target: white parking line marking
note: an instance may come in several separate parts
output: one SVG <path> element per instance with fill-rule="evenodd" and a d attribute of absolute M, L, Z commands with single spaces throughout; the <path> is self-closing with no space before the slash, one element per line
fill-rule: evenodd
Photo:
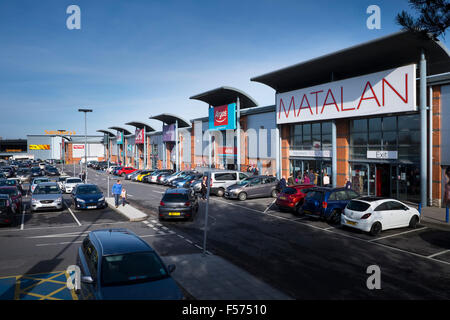
<path fill-rule="evenodd" d="M 399 233 L 386 236 L 373 239 L 369 240 L 370 242 L 377 241 L 379 240 L 388 238 L 400 235 L 409 233 L 414 232 L 421 230 L 427 229 L 427 227 L 423 227 L 421 228 L 420 228 L 412 230 Z"/>
<path fill-rule="evenodd" d="M 152 220 L 150 221 L 156 224 L 158 222 L 156 220 Z"/>
<path fill-rule="evenodd" d="M 179 237 L 183 239 L 184 239 L 184 236 L 180 235 L 176 235 Z"/>
<path fill-rule="evenodd" d="M 167 230 L 168 230 L 168 228 L 164 226 L 162 226 L 162 229 Z"/>
<path fill-rule="evenodd" d="M 83 226 L 82 225 L 78 220 L 72 211 L 68 205 L 67 207 L 67 203 L 63 202 L 66 204 L 67 208 L 76 222 L 79 226 Z"/>
<path fill-rule="evenodd" d="M 202 250 L 204 249 L 200 246 L 196 244 L 194 246 L 201 250 Z"/>
<path fill-rule="evenodd" d="M 24 220 L 26 209 L 26 205 L 22 205 L 24 206 L 23 208 L 22 217 L 20 230 L 23 230 L 24 228 Z"/>
<path fill-rule="evenodd" d="M 191 244 L 193 244 L 193 242 L 191 240 L 187 239 L 184 240 Z"/>
<path fill-rule="evenodd" d="M 340 236 L 350 238 L 359 241 L 383 247 L 392 250 L 397 251 L 408 254 L 418 257 L 444 264 L 450 265 L 450 262 L 448 262 L 432 258 L 419 254 L 390 246 L 377 242 L 375 242 L 352 236 L 347 234 L 336 232 L 332 230 L 326 230 L 322 228 L 306 223 L 301 222 L 279 216 L 274 215 L 265 213 L 265 215 L 271 216 L 275 218 L 293 222 L 299 224 L 303 225 L 319 230 L 334 234 Z M 213 199 L 216 201 L 227 203 L 228 205 L 232 205 L 245 208 L 250 211 L 254 211 L 260 214 L 264 214 L 262 211 L 250 208 L 243 207 L 243 206 L 230 203 L 217 199 Z"/>
<path fill-rule="evenodd" d="M 143 221 L 143 223 L 149 225 L 149 222 L 147 221 Z"/>
<path fill-rule="evenodd" d="M 154 227 L 152 229 L 156 231 L 158 231 L 158 229 Z"/>
<path fill-rule="evenodd" d="M 450 252 L 450 250 L 445 250 L 431 255 L 429 256 L 428 257 L 428 258 L 432 258 L 446 253 L 449 252 Z"/>
<path fill-rule="evenodd" d="M 263 213 L 266 213 L 273 204 L 275 203 L 276 199 L 272 201 L 267 207 Z"/>

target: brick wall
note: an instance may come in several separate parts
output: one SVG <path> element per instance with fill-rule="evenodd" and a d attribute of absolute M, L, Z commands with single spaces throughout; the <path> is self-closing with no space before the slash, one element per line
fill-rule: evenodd
<path fill-rule="evenodd" d="M 346 181 L 346 177 L 349 173 L 349 142 L 350 138 L 349 121 L 348 119 L 337 119 L 336 122 L 336 135 L 337 157 L 337 186 L 344 186 Z"/>
<path fill-rule="evenodd" d="M 441 125 L 441 119 L 440 115 L 441 109 L 441 87 L 436 85 L 433 89 L 432 103 L 433 109 L 433 116 L 432 120 L 433 124 L 432 139 L 432 166 L 433 174 L 432 180 L 433 184 L 432 189 L 432 197 L 434 206 L 440 206 L 442 197 L 442 188 L 441 152 L 441 131 L 440 133 Z"/>
<path fill-rule="evenodd" d="M 281 125 L 281 176 L 287 177 L 286 178 L 286 179 L 290 176 L 289 167 L 289 160 L 290 138 L 290 125 L 288 124 L 283 124 L 285 125 Z"/>

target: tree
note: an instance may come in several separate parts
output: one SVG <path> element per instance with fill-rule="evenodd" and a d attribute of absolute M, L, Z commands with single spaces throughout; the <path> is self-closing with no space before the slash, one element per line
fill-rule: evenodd
<path fill-rule="evenodd" d="M 396 16 L 396 22 L 404 28 L 402 29 L 425 34 L 430 34 L 436 41 L 439 36 L 444 37 L 446 30 L 450 24 L 450 0 L 408 0 L 411 7 L 420 13 L 420 17 L 415 18 L 405 11 L 404 10 Z"/>

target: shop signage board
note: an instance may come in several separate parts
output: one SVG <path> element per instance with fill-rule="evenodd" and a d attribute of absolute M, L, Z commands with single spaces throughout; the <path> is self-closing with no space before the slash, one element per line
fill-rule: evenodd
<path fill-rule="evenodd" d="M 163 125 L 163 142 L 175 142 L 175 124 L 171 124 L 169 125 Z"/>
<path fill-rule="evenodd" d="M 29 150 L 51 150 L 50 145 L 46 144 L 42 144 L 34 145 L 36 144 L 32 144 L 30 145 L 29 146 Z"/>
<path fill-rule="evenodd" d="M 123 144 L 123 134 L 122 132 L 118 132 L 117 137 L 116 135 L 117 143 L 118 145 Z"/>
<path fill-rule="evenodd" d="M 232 157 L 237 155 L 237 147 L 231 147 L 221 146 L 223 147 L 218 147 L 218 155 L 221 156 L 230 156 Z"/>
<path fill-rule="evenodd" d="M 377 151 L 367 151 L 367 158 L 370 159 L 398 159 L 398 152 L 396 151 L 389 151 L 383 150 L 379 150 Z"/>
<path fill-rule="evenodd" d="M 144 129 L 136 129 L 135 134 L 135 144 L 144 144 Z"/>
<path fill-rule="evenodd" d="M 276 94 L 277 124 L 293 123 L 375 115 L 390 113 L 413 111 L 417 110 L 416 101 L 416 64 L 409 65 L 388 70 L 324 84 L 283 93 Z"/>
<path fill-rule="evenodd" d="M 236 129 L 236 103 L 226 105 L 218 106 L 209 109 L 209 130 L 227 130 Z"/>
<path fill-rule="evenodd" d="M 331 157 L 331 150 L 290 150 L 289 152 L 289 156 L 294 157 L 311 157 L 326 158 Z"/>

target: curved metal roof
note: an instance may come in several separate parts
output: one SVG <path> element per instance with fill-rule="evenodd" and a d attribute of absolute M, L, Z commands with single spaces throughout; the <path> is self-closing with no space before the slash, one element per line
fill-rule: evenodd
<path fill-rule="evenodd" d="M 122 132 L 126 135 L 131 135 L 132 133 L 128 130 L 122 127 L 114 126 L 115 127 L 110 127 L 107 129 L 116 130 Z"/>
<path fill-rule="evenodd" d="M 127 125 L 133 126 L 137 128 L 142 129 L 145 127 L 145 131 L 147 132 L 151 132 L 155 131 L 155 129 L 149 125 L 143 122 L 137 121 L 131 121 L 133 122 L 124 123 Z"/>
<path fill-rule="evenodd" d="M 251 78 L 251 80 L 268 85 L 280 93 L 308 87 L 333 81 L 345 79 L 419 62 L 422 47 L 425 51 L 425 56 L 427 60 L 427 71 L 428 75 L 444 73 L 450 71 L 449 51 L 441 42 L 432 40 L 424 35 L 406 31 L 402 31 L 329 54 L 259 76 Z"/>
<path fill-rule="evenodd" d="M 212 106 L 219 106 L 228 104 L 236 102 L 238 97 L 240 101 L 240 109 L 255 107 L 257 106 L 257 102 L 250 96 L 244 92 L 238 89 L 231 87 L 223 86 L 200 94 L 198 94 L 190 97 L 190 99 L 200 100 Z"/>
<path fill-rule="evenodd" d="M 166 124 L 174 124 L 178 119 L 178 126 L 179 128 L 183 128 L 190 127 L 190 126 L 189 122 L 182 118 L 172 114 L 167 113 L 163 113 L 156 116 L 151 117 L 148 119 L 153 119 L 161 121 Z"/>
<path fill-rule="evenodd" d="M 115 135 L 109 131 L 105 130 L 98 130 L 95 132 L 98 132 L 106 134 L 110 136 L 111 137 L 115 137 Z"/>

